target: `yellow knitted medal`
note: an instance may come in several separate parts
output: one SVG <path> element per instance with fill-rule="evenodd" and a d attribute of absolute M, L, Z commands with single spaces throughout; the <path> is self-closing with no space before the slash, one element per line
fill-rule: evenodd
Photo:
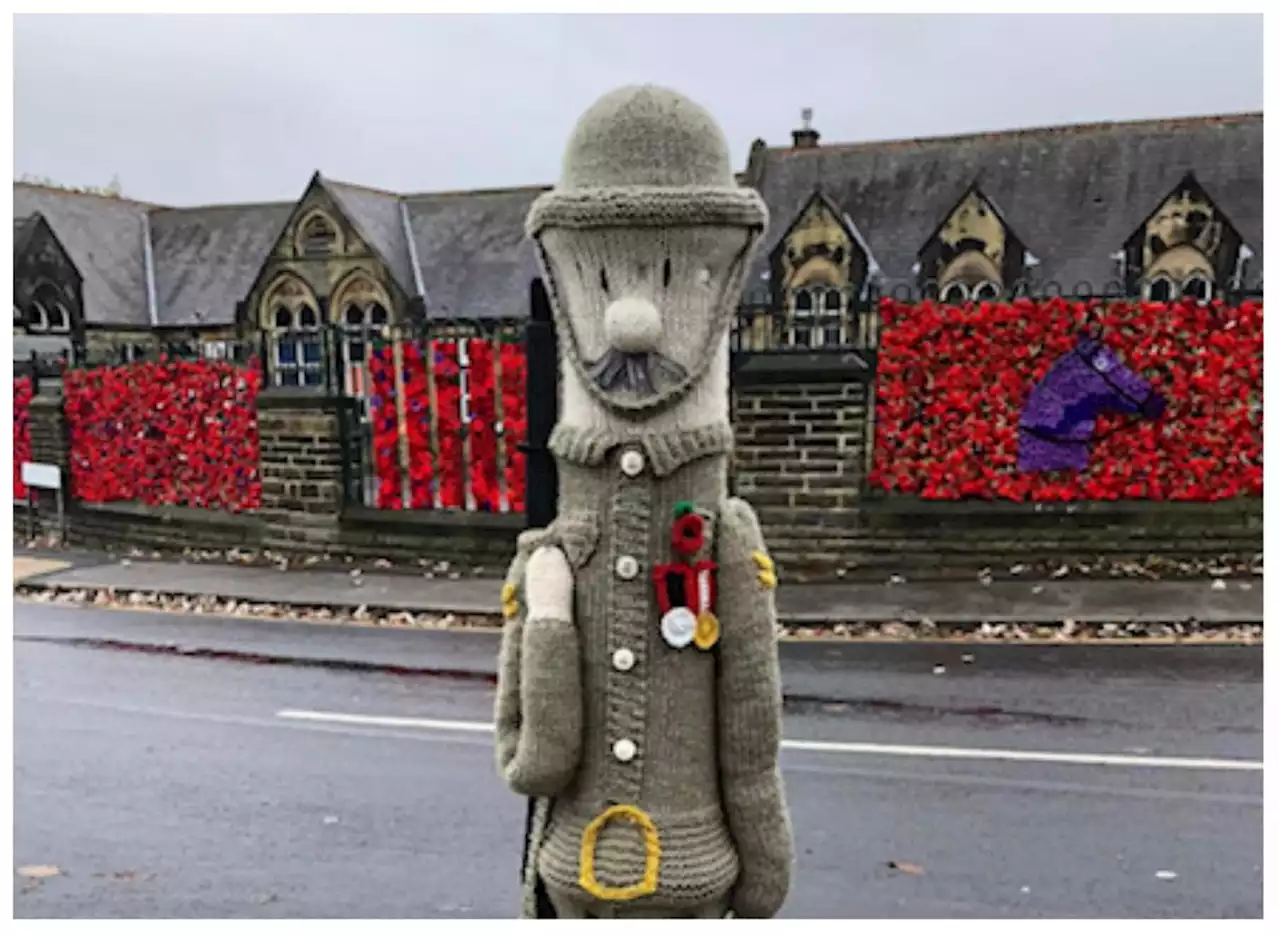
<path fill-rule="evenodd" d="M 698 615 L 694 638 L 695 645 L 702 650 L 707 650 L 713 647 L 718 640 L 720 633 L 720 624 L 715 614 L 709 610 L 705 610 Z"/>

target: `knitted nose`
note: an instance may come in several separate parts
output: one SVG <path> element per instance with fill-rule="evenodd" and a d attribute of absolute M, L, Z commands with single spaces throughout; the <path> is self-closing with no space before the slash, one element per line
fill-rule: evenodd
<path fill-rule="evenodd" d="M 606 308 L 604 317 L 605 337 L 611 347 L 623 353 L 643 353 L 655 350 L 661 335 L 661 319 L 657 308 L 649 301 L 636 297 L 623 297 L 613 302 Z"/>

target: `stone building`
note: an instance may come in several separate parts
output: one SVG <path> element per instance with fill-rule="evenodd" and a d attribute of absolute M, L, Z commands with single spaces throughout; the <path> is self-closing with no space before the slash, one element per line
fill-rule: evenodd
<path fill-rule="evenodd" d="M 790 575 L 815 578 L 944 567 L 960 572 L 1030 557 L 1193 555 L 1260 551 L 1261 502 L 1137 505 L 1089 503 L 1090 521 L 1021 504 L 878 502 L 864 484 L 873 434 L 877 296 L 932 296 L 947 301 L 1048 293 L 1201 298 L 1262 291 L 1262 114 L 1241 114 L 1068 126 L 935 138 L 843 144 L 824 144 L 807 113 L 787 146 L 754 143 L 740 180 L 763 194 L 773 221 L 749 279 L 737 332 L 735 480 L 757 508 L 780 566 Z M 324 382 L 323 325 L 338 325 L 351 364 L 367 327 L 448 319 L 516 323 L 526 315 L 537 264 L 522 227 L 528 208 L 546 186 L 401 195 L 334 181 L 315 173 L 296 202 L 180 208 L 15 182 L 15 354 L 82 344 L 96 360 L 129 360 L 160 343 L 184 343 L 212 358 L 242 350 L 247 339 L 267 353 L 271 383 L 315 387 Z M 341 408 L 317 392 L 314 413 L 289 393 L 259 396 L 264 501 L 258 517 L 215 518 L 197 510 L 151 512 L 129 503 L 80 510 L 79 529 L 140 541 L 307 543 L 412 556 L 504 556 L 520 517 L 370 509 L 347 492 Z M 347 395 L 368 392 L 360 366 L 347 366 Z"/>
<path fill-rule="evenodd" d="M 848 333 L 848 316 L 836 314 L 870 294 L 907 289 L 952 300 L 1012 295 L 1031 284 L 1054 283 L 1063 293 L 1113 291 L 1160 298 L 1256 287 L 1262 276 L 1262 115 L 1248 114 L 1068 126 L 934 138 L 825 145 L 807 114 L 787 147 L 755 141 L 741 181 L 760 190 L 772 213 L 771 235 L 749 283 L 747 301 L 781 314 L 786 326 L 753 339 L 817 345 L 872 340 Z M 155 340 L 204 342 L 217 354 L 217 342 L 240 329 L 260 327 L 289 334 L 278 354 L 284 370 L 296 365 L 298 382 L 315 381 L 313 331 L 324 321 L 357 327 L 432 317 L 517 318 L 523 316 L 536 263 L 522 232 L 523 215 L 543 187 L 401 195 L 328 180 L 317 173 L 296 202 L 176 208 L 15 182 L 15 333 L 26 347 L 74 338 L 127 355 Z"/>

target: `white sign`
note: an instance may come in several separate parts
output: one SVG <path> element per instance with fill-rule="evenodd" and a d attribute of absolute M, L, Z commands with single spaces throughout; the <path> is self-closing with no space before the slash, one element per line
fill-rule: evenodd
<path fill-rule="evenodd" d="M 58 465 L 24 462 L 21 469 L 23 484 L 29 487 L 51 490 L 60 490 L 62 486 L 61 472 Z"/>

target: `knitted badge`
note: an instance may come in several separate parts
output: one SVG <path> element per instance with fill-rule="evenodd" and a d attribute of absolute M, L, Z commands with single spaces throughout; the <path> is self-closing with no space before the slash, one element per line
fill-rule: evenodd
<path fill-rule="evenodd" d="M 660 632 L 668 645 L 676 649 L 683 649 L 692 643 L 700 650 L 709 650 L 719 641 L 720 625 L 715 613 L 716 563 L 707 558 L 710 518 L 685 500 L 676 505 L 670 540 L 677 560 L 654 567 L 654 581 L 658 605 L 661 612 Z"/>

